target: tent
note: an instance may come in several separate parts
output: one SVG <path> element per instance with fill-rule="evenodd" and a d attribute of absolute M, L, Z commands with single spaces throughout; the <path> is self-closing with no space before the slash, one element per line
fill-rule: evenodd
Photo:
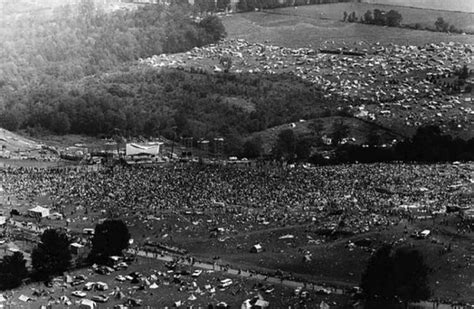
<path fill-rule="evenodd" d="M 95 309 L 97 308 L 97 304 L 93 301 L 88 299 L 84 299 L 80 301 L 79 306 L 80 304 L 79 309 Z"/>
<path fill-rule="evenodd" d="M 252 247 L 250 251 L 252 253 L 259 253 L 263 251 L 263 247 L 259 244 L 257 244 L 253 246 Z"/>
<path fill-rule="evenodd" d="M 42 206 L 37 206 L 33 208 L 28 210 L 28 215 L 32 217 L 38 218 L 42 218 L 46 217 L 50 215 L 50 211 L 48 208 L 40 207 Z"/>

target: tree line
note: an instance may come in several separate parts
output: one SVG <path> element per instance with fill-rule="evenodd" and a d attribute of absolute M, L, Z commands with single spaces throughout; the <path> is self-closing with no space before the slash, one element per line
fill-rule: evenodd
<path fill-rule="evenodd" d="M 377 9 L 372 10 L 368 10 L 363 16 L 358 17 L 355 12 L 348 13 L 344 10 L 343 17 L 343 22 L 359 22 L 376 25 L 383 26 L 396 27 L 400 27 L 403 17 L 399 12 L 395 10 L 391 10 L 387 12 Z"/>
<path fill-rule="evenodd" d="M 403 17 L 400 12 L 395 10 L 391 10 L 387 12 L 379 9 L 375 9 L 373 10 L 369 10 L 361 16 L 357 16 L 356 12 L 349 13 L 346 11 L 343 12 L 342 22 L 358 23 L 356 22 L 374 25 L 394 27 L 401 27 L 408 28 L 416 30 L 424 30 L 442 32 L 459 33 L 463 33 L 464 31 L 451 24 L 450 24 L 441 17 L 437 18 L 433 25 L 435 27 L 424 26 L 420 23 L 408 24 L 402 24 Z"/>
<path fill-rule="evenodd" d="M 317 155 L 309 159 L 314 163 L 320 164 L 351 163 L 359 162 L 362 163 L 385 162 L 411 162 L 432 163 L 462 161 L 474 161 L 474 137 L 467 141 L 462 139 L 453 137 L 442 133 L 439 127 L 430 125 L 419 128 L 414 136 L 390 147 L 379 147 L 381 145 L 371 144 L 366 147 L 355 145 L 341 145 L 336 148 L 334 157 L 330 160 L 326 160 Z"/>

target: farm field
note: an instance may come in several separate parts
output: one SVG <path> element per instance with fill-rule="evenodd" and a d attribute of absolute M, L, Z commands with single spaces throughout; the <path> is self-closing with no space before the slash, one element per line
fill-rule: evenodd
<path fill-rule="evenodd" d="M 379 3 L 395 5 L 421 8 L 439 10 L 455 11 L 470 12 L 474 12 L 474 3 L 470 0 L 458 0 L 454 1 L 438 0 L 363 0 L 363 2 L 370 3 Z"/>
<path fill-rule="evenodd" d="M 350 13 L 355 12 L 357 17 L 363 16 L 369 10 L 379 9 L 383 11 L 396 10 L 403 16 L 402 24 L 414 25 L 418 23 L 423 26 L 433 28 L 435 22 L 438 17 L 442 17 L 446 22 L 466 31 L 474 31 L 474 13 L 444 11 L 389 5 L 380 4 L 358 3 L 338 3 L 334 4 L 329 4 L 302 6 L 295 8 L 291 7 L 273 10 L 277 13 L 317 19 L 328 19 L 337 21 L 342 20 L 343 12 Z"/>
<path fill-rule="evenodd" d="M 431 43 L 448 42 L 473 43 L 474 39 L 472 35 L 451 34 L 427 31 L 385 27 L 361 24 L 347 23 L 338 20 L 317 18 L 306 12 L 315 10 L 313 14 L 318 14 L 319 6 L 306 6 L 295 9 L 286 9 L 270 11 L 238 14 L 223 18 L 223 22 L 226 28 L 229 38 L 236 38 L 259 43 L 265 42 L 275 45 L 296 48 L 300 47 L 317 48 L 326 47 L 330 45 L 338 46 L 353 45 L 361 41 L 386 45 L 390 44 L 407 45 L 422 45 Z"/>
<path fill-rule="evenodd" d="M 302 47 L 316 48 L 327 46 L 329 42 L 335 45 L 350 45 L 362 41 L 386 45 L 390 44 L 409 45 L 422 45 L 430 43 L 448 42 L 473 43 L 474 39 L 472 35 L 451 34 L 436 32 L 375 26 L 362 24 L 345 23 L 340 21 L 344 10 L 351 12 L 359 5 L 359 11 L 364 14 L 368 9 L 374 7 L 364 4 L 352 4 L 302 6 L 297 8 L 287 8 L 258 12 L 237 14 L 223 18 L 223 22 L 226 28 L 229 38 L 238 38 L 260 43 L 265 42 L 276 45 L 295 48 Z M 465 26 L 474 29 L 473 14 L 460 13 L 460 16 L 453 15 L 460 26 Z M 418 20 L 421 14 L 416 9 L 400 8 L 401 11 L 405 10 L 412 14 L 402 13 L 405 18 L 403 22 Z M 437 19 L 433 17 L 425 17 L 423 22 L 431 24 Z M 458 14 L 450 12 L 446 12 L 447 15 Z"/>

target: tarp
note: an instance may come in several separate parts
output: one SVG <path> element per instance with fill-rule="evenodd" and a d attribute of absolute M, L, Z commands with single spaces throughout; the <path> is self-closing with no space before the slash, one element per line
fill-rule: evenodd
<path fill-rule="evenodd" d="M 126 154 L 127 156 L 138 155 L 148 154 L 149 155 L 158 155 L 160 150 L 160 145 L 161 147 L 162 143 L 156 143 L 143 145 L 139 144 L 131 143 L 127 143 L 126 146 Z"/>

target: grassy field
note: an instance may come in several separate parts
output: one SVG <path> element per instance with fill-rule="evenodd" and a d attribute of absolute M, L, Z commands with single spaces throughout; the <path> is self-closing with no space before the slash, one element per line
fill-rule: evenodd
<path fill-rule="evenodd" d="M 369 3 L 382 3 L 394 5 L 413 7 L 438 10 L 455 11 L 470 12 L 474 12 L 474 3 L 470 0 L 458 0 L 454 1 L 438 0 L 363 0 L 364 2 Z"/>
<path fill-rule="evenodd" d="M 345 237 L 335 240 L 322 236 L 315 236 L 316 226 L 305 226 L 287 227 L 254 233 L 246 233 L 230 238 L 224 242 L 220 242 L 213 239 L 188 241 L 182 240 L 176 240 L 199 256 L 207 257 L 209 248 L 225 262 L 245 268 L 258 269 L 263 272 L 267 271 L 273 272 L 276 268 L 293 274 L 298 278 L 310 280 L 314 282 L 324 282 L 339 286 L 348 287 L 358 285 L 372 251 L 379 247 L 384 243 L 396 243 L 415 248 L 423 252 L 428 265 L 432 270 L 429 277 L 430 286 L 434 297 L 442 299 L 454 299 L 470 302 L 474 301 L 474 296 L 471 291 L 471 280 L 474 275 L 474 269 L 470 264 L 468 257 L 472 254 L 472 249 L 469 244 L 473 237 L 453 236 L 453 227 L 458 219 L 452 219 L 452 226 L 442 226 L 439 220 L 410 223 L 404 219 L 400 224 L 388 227 L 381 227 L 375 231 L 350 237 Z M 433 234 L 430 240 L 417 240 L 409 237 L 412 231 L 430 228 Z M 249 247 L 255 243 L 260 243 L 267 250 L 258 254 L 250 253 L 241 246 L 245 244 Z M 368 246 L 348 246 L 349 242 L 355 243 L 363 239 L 368 239 L 372 243 Z M 279 236 L 288 234 L 295 235 L 294 239 L 274 241 Z M 312 258 L 310 262 L 303 262 L 303 252 L 311 252 Z M 320 244 L 309 244 L 307 235 L 312 235 L 312 238 Z M 454 248 L 449 252 L 443 251 L 450 243 Z"/>
<path fill-rule="evenodd" d="M 287 8 L 275 10 L 276 12 L 318 19 L 342 20 L 344 10 L 349 13 L 355 12 L 357 17 L 363 16 L 369 10 L 379 9 L 384 11 L 397 10 L 403 16 L 402 24 L 406 24 L 413 25 L 418 23 L 424 26 L 434 27 L 434 23 L 438 17 L 442 17 L 448 23 L 465 30 L 474 31 L 474 13 L 454 12 L 433 10 L 380 4 L 356 3 L 339 3 L 335 4 L 303 6 L 296 9 L 292 8 Z"/>
<path fill-rule="evenodd" d="M 361 41 L 376 42 L 383 44 L 416 45 L 453 41 L 467 43 L 474 43 L 474 37 L 469 35 L 452 34 L 397 28 L 384 27 L 361 24 L 344 23 L 340 20 L 344 11 L 353 12 L 357 6 L 359 12 L 365 12 L 370 6 L 363 4 L 344 4 L 340 5 L 325 5 L 305 6 L 296 8 L 287 8 L 262 12 L 236 14 L 223 19 L 229 38 L 239 38 L 254 42 L 267 42 L 271 44 L 288 47 L 307 47 L 314 48 L 347 45 L 353 45 Z M 421 14 L 419 9 L 399 8 L 405 18 L 404 22 L 415 21 L 432 24 L 441 13 L 436 11 L 436 16 L 419 19 Z M 474 25 L 472 21 L 473 14 L 466 14 L 462 13 L 442 12 L 454 17 L 450 18 L 446 17 L 446 21 L 457 20 L 459 27 L 466 27 L 470 23 L 469 29 L 474 30 Z"/>

